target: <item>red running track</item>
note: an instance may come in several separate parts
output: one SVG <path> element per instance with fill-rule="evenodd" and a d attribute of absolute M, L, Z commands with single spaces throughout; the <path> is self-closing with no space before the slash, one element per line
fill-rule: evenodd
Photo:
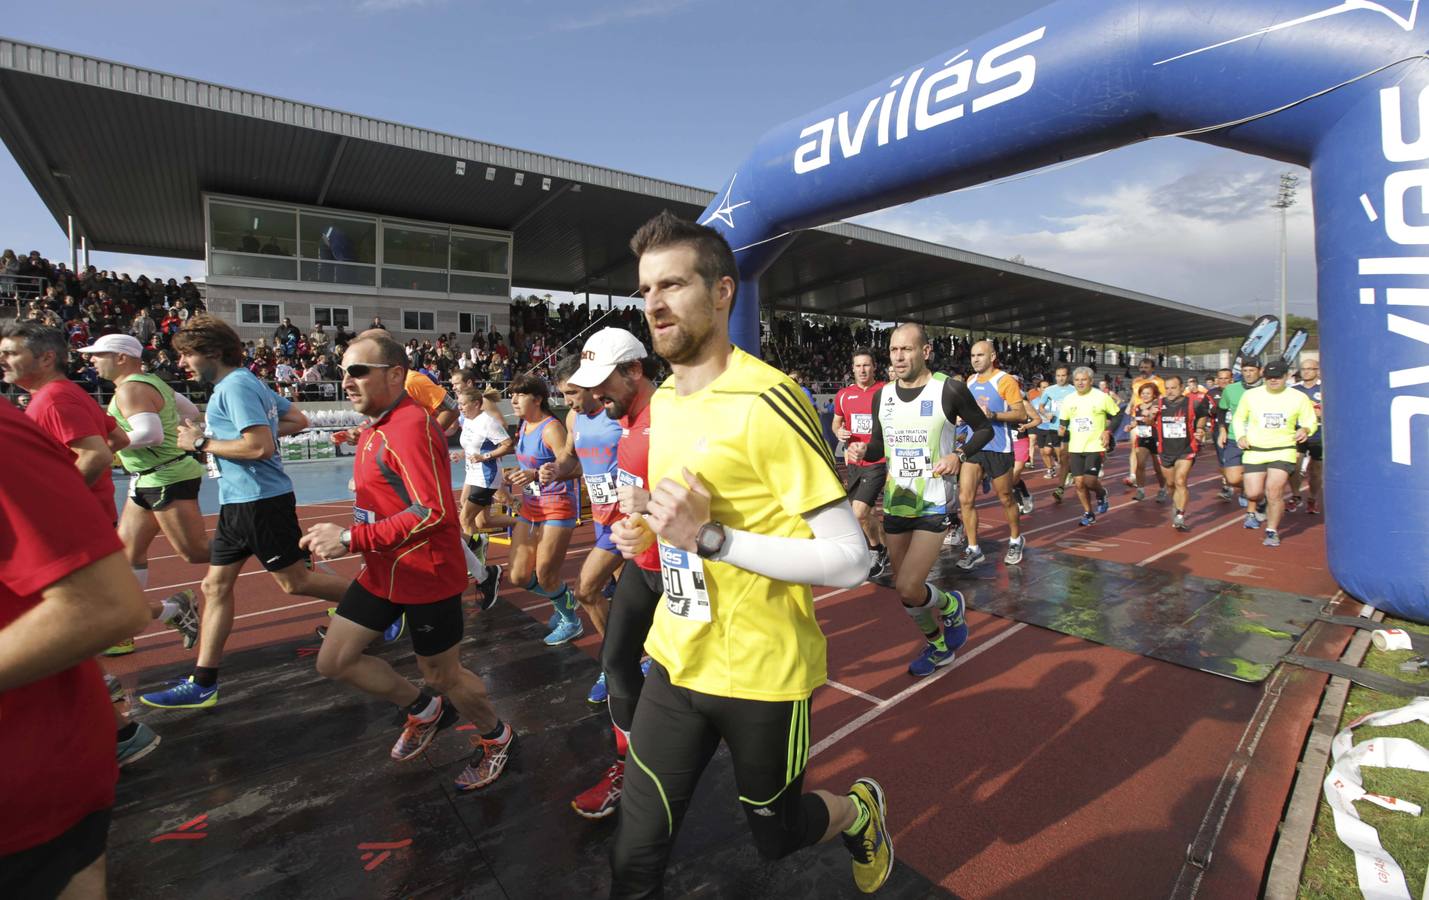
<path fill-rule="evenodd" d="M 1258 892 L 1300 752 L 1326 676 L 1283 667 L 1262 685 L 1248 685 L 972 611 L 970 639 L 955 664 L 922 681 L 908 677 L 905 664 L 920 650 L 920 636 L 890 591 L 866 583 L 853 590 L 817 589 L 819 620 L 829 640 L 830 683 L 815 693 L 809 785 L 841 789 L 857 775 L 872 774 L 886 787 L 898 858 L 935 882 L 964 897 L 1091 896 L 1166 897 L 1181 878 L 1205 897 L 1245 897 Z M 1261 547 L 1259 534 L 1238 527 L 1243 513 L 1236 504 L 1218 500 L 1214 457 L 1204 454 L 1193 472 L 1188 534 L 1170 529 L 1170 506 L 1135 500 L 1119 483 L 1127 462 L 1120 451 L 1108 471 L 1113 510 L 1087 529 L 1075 524 L 1081 512 L 1072 493 L 1056 506 L 1040 470 L 1026 476 L 1038 508 L 1022 520 L 1030 554 L 1049 549 L 1328 599 L 1339 595 L 1327 569 L 1321 518 L 1288 513 L 1279 550 Z M 253 561 L 239 581 L 239 615 L 227 652 L 306 636 L 325 619 L 326 602 L 284 595 Z M 143 672 L 187 658 L 174 633 L 155 626 L 139 638 L 139 652 L 107 663 L 132 688 L 150 685 Z M 204 568 L 183 563 L 161 538 L 151 551 L 150 597 L 196 586 Z M 1181 870 L 1216 795 L 1236 788 L 1209 868 Z M 979 498 L 983 540 L 997 547 L 986 565 L 997 565 L 1008 528 L 993 496 Z M 1327 629 L 1310 642 L 1312 655 L 1336 656 L 1349 637 L 1345 629 Z M 503 597 L 544 622 L 549 610 L 546 600 L 503 586 Z M 588 525 L 578 530 L 563 571 L 572 580 L 593 540 Z M 303 507 L 303 522 L 346 519 L 350 506 L 338 503 Z M 590 627 L 577 646 L 595 656 L 600 642 Z M 357 559 L 333 563 L 339 574 L 355 575 Z M 491 561 L 504 562 L 506 548 L 492 544 Z"/>

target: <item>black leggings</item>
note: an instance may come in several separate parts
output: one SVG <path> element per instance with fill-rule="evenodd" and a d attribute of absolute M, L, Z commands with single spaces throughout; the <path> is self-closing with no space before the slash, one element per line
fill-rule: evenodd
<path fill-rule="evenodd" d="M 700 777 L 722 740 L 728 745 L 733 762 L 736 787 L 758 852 L 766 859 L 777 859 L 820 841 L 830 824 L 828 807 L 818 795 L 800 793 L 809 751 L 809 699 L 775 702 L 720 697 L 673 686 L 663 665 L 652 664 L 636 715 L 625 774 L 619 824 L 612 851 L 612 898 L 662 897 L 662 881 L 672 845 Z"/>
<path fill-rule="evenodd" d="M 615 726 L 627 734 L 631 731 L 644 680 L 640 667 L 644 647 L 661 594 L 659 572 L 646 572 L 629 561 L 622 569 L 609 612 L 601 655 L 602 667 L 606 674 L 610 713 Z"/>

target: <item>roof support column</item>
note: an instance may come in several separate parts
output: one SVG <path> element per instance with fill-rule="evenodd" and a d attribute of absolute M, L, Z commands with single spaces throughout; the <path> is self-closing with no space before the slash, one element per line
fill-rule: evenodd
<path fill-rule="evenodd" d="M 90 265 L 90 257 L 89 248 L 87 242 L 87 236 L 81 234 L 80 241 L 82 263 L 86 271 Z"/>
<path fill-rule="evenodd" d="M 73 215 L 67 215 L 67 230 L 69 243 L 70 259 L 70 267 L 72 272 L 79 272 L 79 258 L 75 219 Z"/>

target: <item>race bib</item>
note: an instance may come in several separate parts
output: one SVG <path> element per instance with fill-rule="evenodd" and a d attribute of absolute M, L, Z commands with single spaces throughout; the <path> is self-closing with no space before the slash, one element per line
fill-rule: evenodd
<path fill-rule="evenodd" d="M 854 413 L 851 418 L 850 431 L 857 435 L 871 435 L 873 430 L 873 418 L 872 414 L 858 413 Z"/>
<path fill-rule="evenodd" d="M 353 511 L 354 524 L 372 524 L 377 521 L 377 517 L 373 511 L 354 506 Z"/>
<path fill-rule="evenodd" d="M 205 453 L 205 462 L 207 478 L 216 479 L 221 477 L 221 472 L 219 468 L 217 457 L 210 453 Z M 206 432 L 205 436 L 211 440 L 213 436 L 211 432 Z"/>
<path fill-rule="evenodd" d="M 1089 433 L 1093 431 L 1093 419 L 1090 417 L 1077 417 L 1071 420 L 1071 430 L 1080 433 Z"/>
<path fill-rule="evenodd" d="M 667 609 L 671 614 L 688 621 L 709 623 L 712 619 L 711 610 L 702 559 L 696 555 L 669 545 L 662 541 L 659 545 L 664 598 Z"/>
<path fill-rule="evenodd" d="M 645 484 L 644 480 L 639 476 L 621 469 L 617 469 L 617 485 L 633 486 L 640 488 L 644 488 Z"/>
<path fill-rule="evenodd" d="M 931 475 L 932 464 L 930 453 L 926 447 L 918 448 L 894 448 L 894 454 L 891 460 L 894 464 L 894 476 L 898 479 L 909 479 L 926 478 Z"/>
<path fill-rule="evenodd" d="M 584 479 L 590 499 L 592 505 L 611 505 L 618 502 L 616 491 L 616 477 L 614 473 L 603 473 L 591 475 L 585 475 Z"/>
<path fill-rule="evenodd" d="M 1187 427 L 1185 419 L 1162 419 L 1162 429 L 1164 437 L 1170 439 L 1183 439 L 1187 437 Z"/>
<path fill-rule="evenodd" d="M 1136 425 L 1135 432 L 1136 436 L 1140 438 L 1150 438 L 1153 434 L 1153 430 L 1151 426 L 1147 425 Z"/>
<path fill-rule="evenodd" d="M 1276 430 L 1286 428 L 1286 414 L 1278 412 L 1268 412 L 1262 414 L 1262 427 L 1268 430 Z"/>
<path fill-rule="evenodd" d="M 542 486 L 538 478 L 529 482 L 525 487 L 523 492 L 532 497 L 540 497 L 542 492 Z"/>

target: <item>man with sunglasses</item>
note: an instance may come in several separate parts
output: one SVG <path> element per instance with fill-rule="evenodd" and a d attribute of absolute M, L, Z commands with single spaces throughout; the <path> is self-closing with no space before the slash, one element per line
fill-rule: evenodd
<path fill-rule="evenodd" d="M 389 701 L 406 711 L 406 723 L 390 755 L 396 761 L 410 760 L 424 752 L 438 731 L 465 717 L 479 729 L 478 754 L 456 780 L 458 790 L 475 790 L 496 781 L 504 769 L 515 734 L 495 713 L 481 679 L 460 663 L 464 616 L 460 598 L 466 586 L 458 511 L 450 484 L 446 441 L 438 426 L 403 389 L 407 367 L 401 346 L 387 336 L 364 336 L 350 344 L 345 354 L 343 388 L 355 410 L 373 419 L 359 440 L 354 475 L 356 486 L 356 520 L 350 529 L 329 521 L 311 526 L 300 544 L 320 558 L 334 559 L 359 551 L 366 565 L 346 588 L 316 661 L 318 673 Z M 399 675 L 385 660 L 363 653 L 375 639 L 405 614 L 420 672 L 431 694 Z"/>

